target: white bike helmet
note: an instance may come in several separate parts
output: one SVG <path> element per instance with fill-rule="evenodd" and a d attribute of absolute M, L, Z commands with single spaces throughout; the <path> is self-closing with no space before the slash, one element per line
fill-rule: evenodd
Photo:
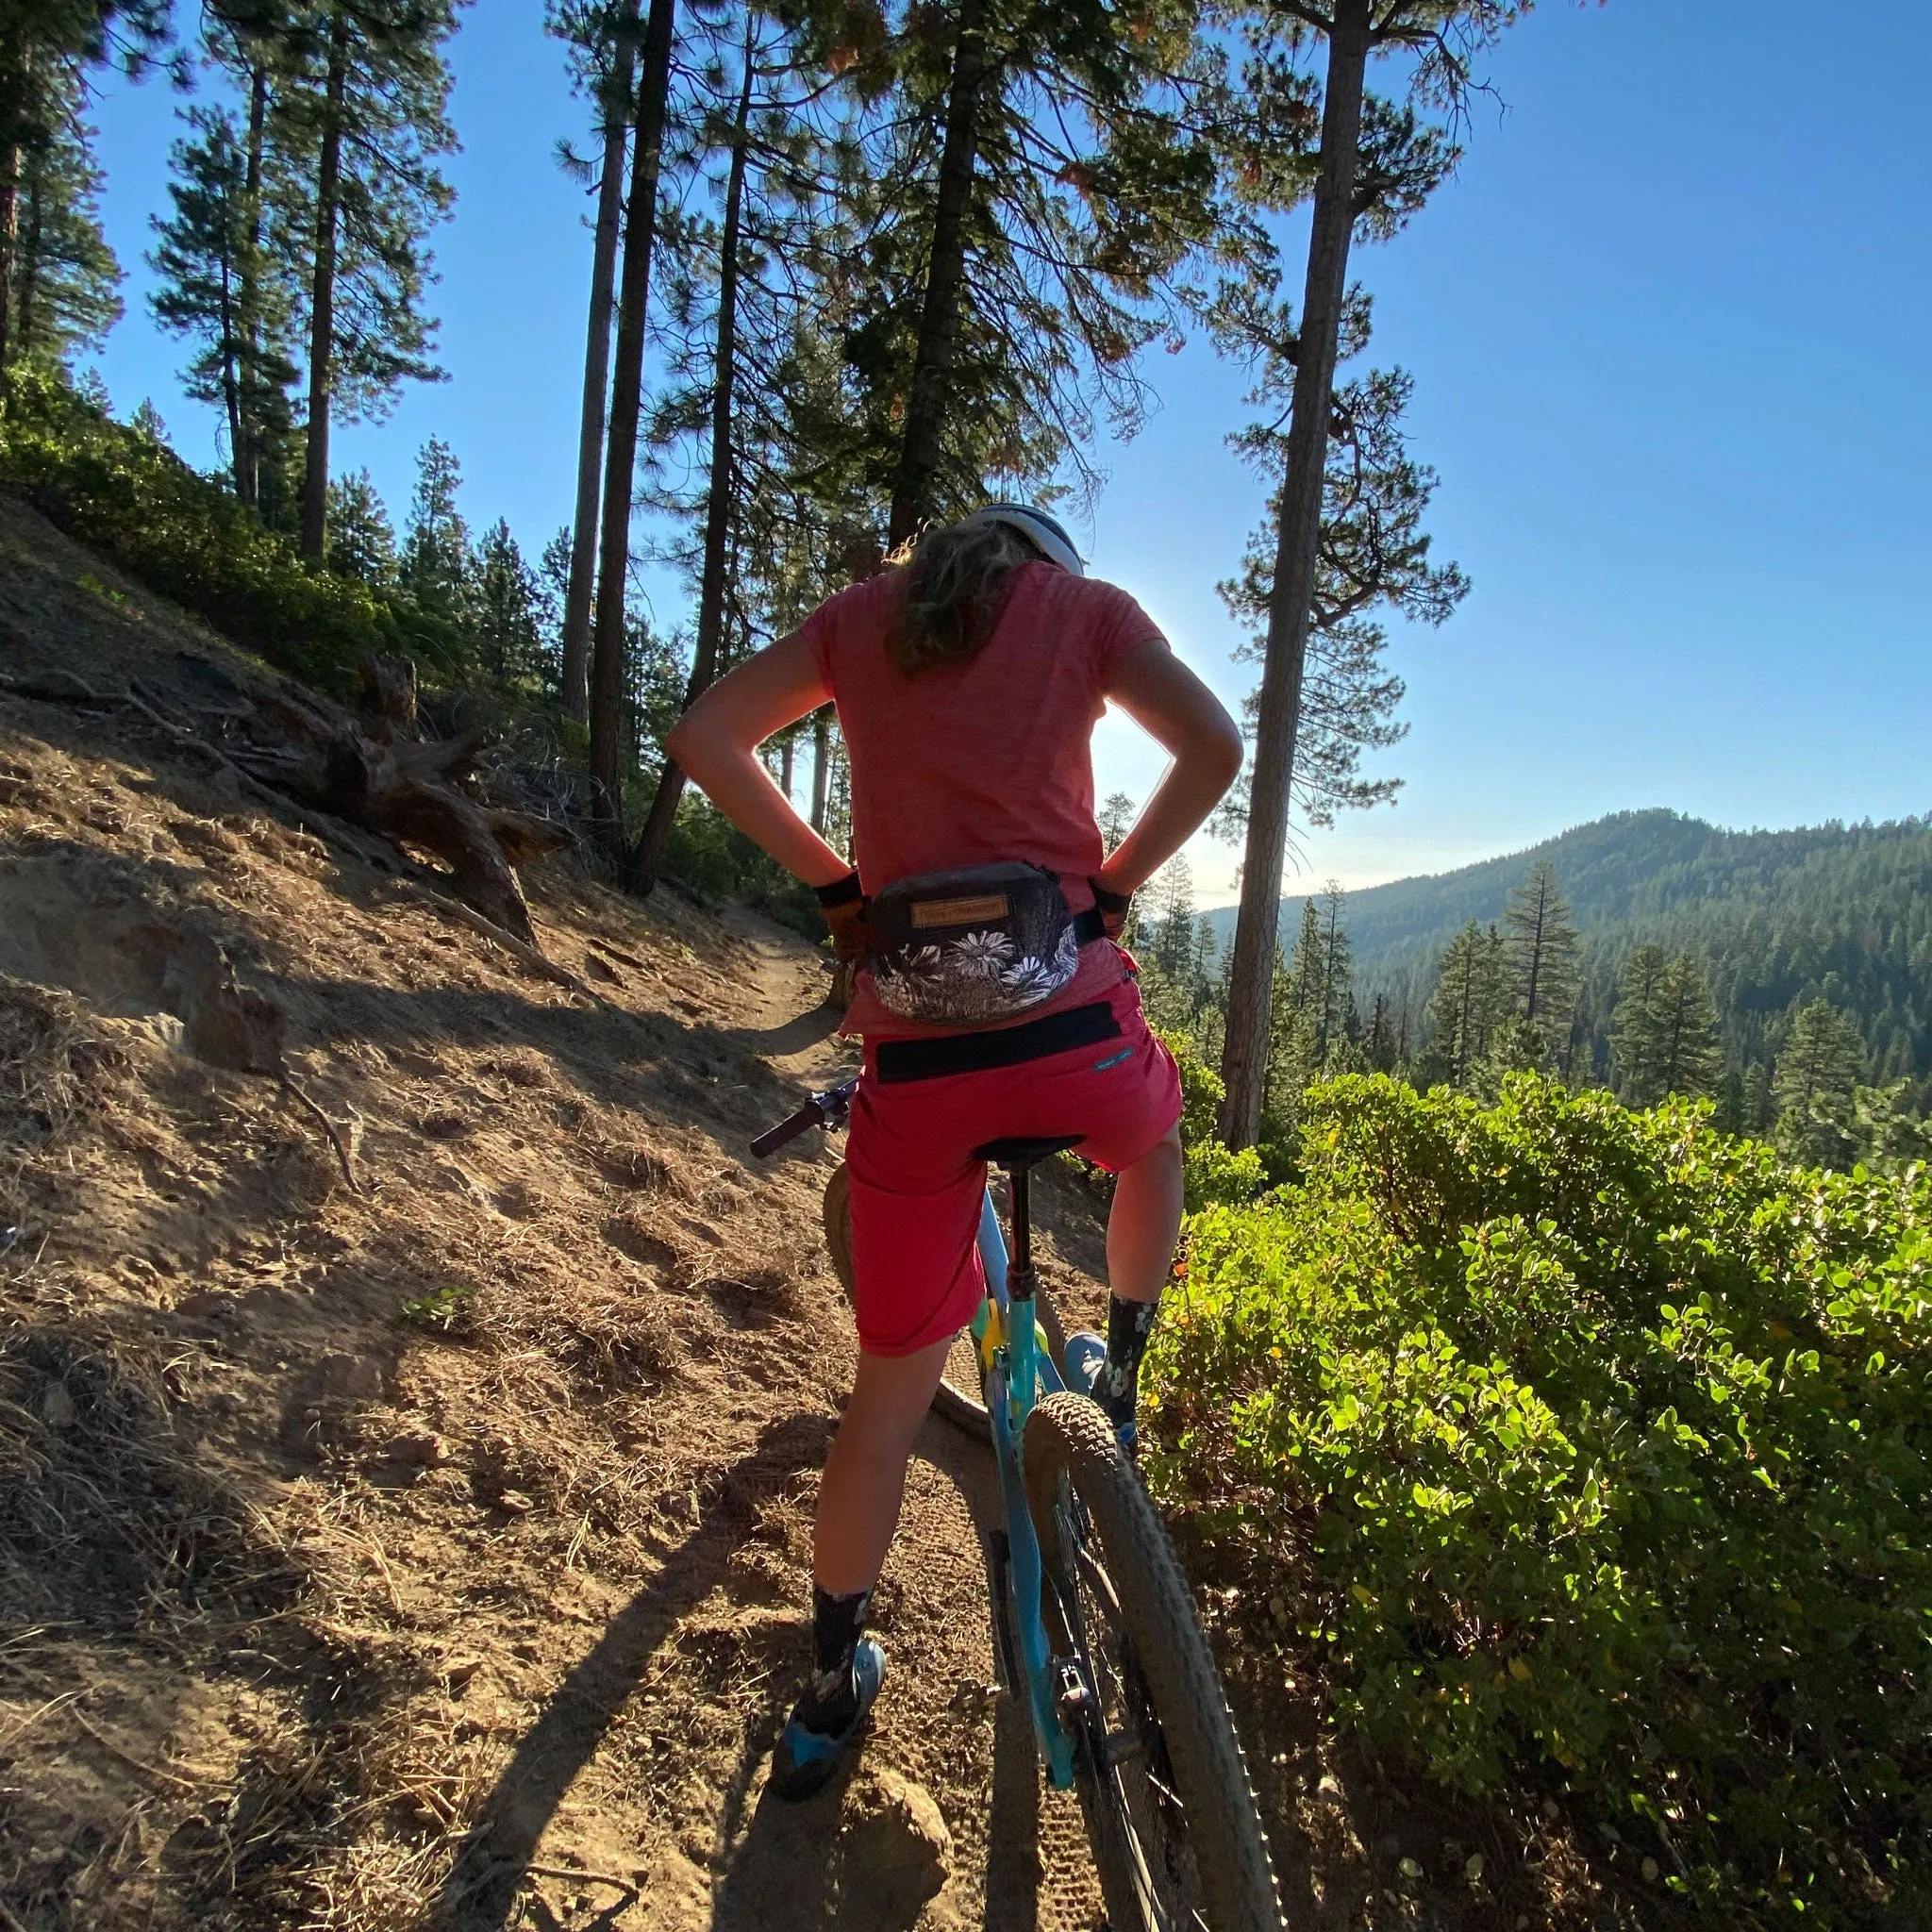
<path fill-rule="evenodd" d="M 1084 576 L 1084 565 L 1066 530 L 1056 518 L 1042 510 L 1019 503 L 996 502 L 984 506 L 960 519 L 958 526 L 965 529 L 983 523 L 1002 523 L 1017 530 L 1037 546 L 1046 558 L 1077 576 Z"/>

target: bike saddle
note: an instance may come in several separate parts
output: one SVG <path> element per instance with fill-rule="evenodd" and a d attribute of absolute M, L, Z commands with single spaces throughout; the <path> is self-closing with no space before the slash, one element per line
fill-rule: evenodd
<path fill-rule="evenodd" d="M 1030 1166 L 1058 1153 L 1074 1147 L 1086 1139 L 1084 1135 L 1067 1136 L 1032 1138 L 1017 1137 L 994 1140 L 973 1150 L 971 1158 L 1008 1168 Z"/>

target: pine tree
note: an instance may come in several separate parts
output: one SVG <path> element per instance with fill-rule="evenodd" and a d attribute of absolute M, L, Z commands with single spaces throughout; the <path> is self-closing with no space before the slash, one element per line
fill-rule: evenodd
<path fill-rule="evenodd" d="M 1137 809 L 1134 800 L 1124 791 L 1114 791 L 1103 803 L 1096 816 L 1104 852 L 1110 855 L 1123 841 L 1135 821 Z"/>
<path fill-rule="evenodd" d="M 593 97 L 601 152 L 582 399 L 580 407 L 576 498 L 559 617 L 558 650 L 560 690 L 565 715 L 581 722 L 587 721 L 589 654 L 602 492 L 602 472 L 612 329 L 615 319 L 615 272 L 623 215 L 625 149 L 635 105 L 633 93 L 641 10 L 639 0 L 554 6 L 549 28 L 575 48 L 575 79 Z"/>
<path fill-rule="evenodd" d="M 1314 996 L 1321 976 L 1322 941 L 1318 912 L 1312 898 L 1304 901 L 1300 928 L 1291 956 L 1275 951 L 1265 1117 L 1270 1141 L 1288 1139 L 1300 1119 L 1301 1096 L 1322 1071 L 1316 1041 L 1317 1017 Z"/>
<path fill-rule="evenodd" d="M 1792 1014 L 1784 1046 L 1777 1058 L 1772 1091 L 1777 1111 L 1774 1137 L 1779 1146 L 1796 1158 L 1825 1165 L 1848 1165 L 1856 1145 L 1852 1119 L 1855 1097 L 1867 1069 L 1864 1042 L 1855 1022 L 1822 997 L 1806 1003 Z"/>
<path fill-rule="evenodd" d="M 1264 0 L 1245 24 L 1257 55 L 1250 73 L 1292 73 L 1309 38 L 1325 39 L 1327 55 L 1304 294 L 1294 350 L 1289 428 L 1283 447 L 1261 684 L 1255 710 L 1253 774 L 1224 1059 L 1223 1139 L 1237 1149 L 1252 1142 L 1262 1105 L 1260 1051 L 1269 1034 L 1267 957 L 1284 861 L 1303 704 L 1307 640 L 1314 614 L 1336 369 L 1348 302 L 1348 259 L 1354 233 L 1393 234 L 1445 175 L 1455 157 L 1451 143 L 1401 108 L 1365 109 L 1366 74 L 1372 57 L 1398 53 L 1412 61 L 1411 92 L 1458 111 L 1471 85 L 1469 61 L 1523 10 L 1513 0 Z M 1283 199 L 1275 175 L 1263 169 L 1255 191 L 1258 198 Z M 1288 195 L 1307 177 L 1289 170 Z M 1306 100 L 1291 92 L 1289 106 L 1306 108 Z"/>
<path fill-rule="evenodd" d="M 1428 1040 L 1425 1065 L 1427 1076 L 1467 1091 L 1489 1058 L 1494 1035 L 1506 1017 L 1509 995 L 1502 938 L 1494 924 L 1484 930 L 1472 919 L 1445 949 L 1425 1019 Z"/>
<path fill-rule="evenodd" d="M 1370 613 L 1389 608 L 1411 623 L 1441 625 L 1467 595 L 1469 581 L 1455 563 L 1435 563 L 1422 520 L 1436 489 L 1435 473 L 1411 456 L 1402 423 L 1413 385 L 1404 371 L 1374 371 L 1340 391 L 1334 399 L 1313 601 L 1305 648 L 1292 788 L 1293 804 L 1308 824 L 1329 826 L 1341 810 L 1370 808 L 1395 797 L 1400 779 L 1362 777 L 1362 756 L 1399 743 L 1407 730 L 1395 717 L 1407 687 L 1384 661 L 1388 632 Z M 1278 508 L 1286 444 L 1279 425 L 1293 381 L 1297 338 L 1284 308 L 1271 308 L 1264 283 L 1252 278 L 1227 286 L 1206 314 L 1223 349 L 1259 362 L 1263 372 L 1248 400 L 1267 407 L 1269 419 L 1228 439 L 1272 484 L 1271 520 L 1248 538 L 1241 575 L 1216 587 L 1225 606 L 1249 633 L 1234 653 L 1241 662 L 1263 661 L 1273 603 L 1274 512 Z M 1214 830 L 1229 840 L 1241 837 L 1247 824 L 1249 791 L 1237 784 L 1215 813 Z M 1243 700 L 1244 718 L 1252 740 L 1260 707 L 1258 690 Z M 1367 345 L 1366 319 L 1353 325 L 1346 346 L 1355 354 Z"/>
<path fill-rule="evenodd" d="M 1398 1028 L 1386 994 L 1378 992 L 1374 997 L 1371 1017 L 1364 1041 L 1364 1058 L 1371 1072 L 1392 1075 L 1397 1072 L 1401 1057 L 1398 1042 Z"/>
<path fill-rule="evenodd" d="M 640 48 L 640 75 L 632 125 L 629 185 L 625 206 L 610 398 L 607 423 L 587 698 L 593 825 L 602 843 L 615 856 L 626 858 L 619 747 L 630 619 L 626 597 L 652 266 L 657 236 L 658 184 L 675 37 L 675 0 L 651 0 Z"/>
<path fill-rule="evenodd" d="M 97 200 L 104 176 L 92 157 L 92 129 L 80 121 L 77 88 L 61 125 L 22 155 L 12 245 L 6 250 L 14 274 L 8 302 L 12 355 L 66 358 L 77 349 L 98 345 L 124 310 L 118 291 L 124 275 L 102 229 Z"/>
<path fill-rule="evenodd" d="M 299 522 L 298 441 L 294 434 L 295 321 L 301 299 L 300 262 L 270 244 L 272 207 L 291 210 L 301 206 L 301 158 L 272 138 L 271 102 L 285 97 L 300 70 L 308 38 L 304 0 L 204 0 L 204 44 L 208 59 L 225 73 L 247 107 L 238 136 L 243 156 L 238 200 L 223 240 L 232 251 L 234 299 L 240 324 L 237 370 L 239 439 L 231 454 L 236 493 L 275 528 L 293 529 Z"/>
<path fill-rule="evenodd" d="M 1341 920 L 1344 894 L 1332 879 L 1324 891 L 1319 917 L 1320 949 L 1317 966 L 1318 983 L 1310 989 L 1309 1002 L 1315 1016 L 1315 1050 L 1319 1066 L 1330 1068 L 1346 1035 L 1348 1019 L 1354 1008 L 1353 962 L 1349 939 Z"/>
<path fill-rule="evenodd" d="M 541 598 L 537 577 L 525 562 L 506 521 L 500 519 L 486 534 L 475 554 L 471 594 L 480 666 L 491 677 L 535 691 L 541 687 L 546 663 L 539 620 Z"/>
<path fill-rule="evenodd" d="M 1189 976 L 1191 1008 L 1196 1019 L 1213 1000 L 1217 990 L 1220 943 L 1211 919 L 1204 914 L 1198 919 L 1192 955 L 1189 967 Z"/>
<path fill-rule="evenodd" d="M 1654 1002 L 1669 962 L 1663 948 L 1651 941 L 1635 947 L 1625 965 L 1610 1024 L 1611 1064 L 1619 1095 L 1629 1107 L 1650 1107 L 1665 1091 L 1659 1083 L 1660 1052 Z"/>
<path fill-rule="evenodd" d="M 691 704 L 725 668 L 728 585 L 735 573 L 732 548 L 734 436 L 742 434 L 733 413 L 740 370 L 741 289 L 748 266 L 756 275 L 757 259 L 747 262 L 744 208 L 753 102 L 760 80 L 760 15 L 746 9 L 736 99 L 729 121 L 722 225 L 718 236 L 716 297 L 710 366 L 708 443 L 695 644 L 686 703 Z M 684 772 L 667 758 L 649 810 L 627 866 L 627 881 L 636 891 L 648 892 L 655 885 L 662 854 L 686 784 Z M 767 101 L 761 136 L 771 141 L 783 109 Z"/>
<path fill-rule="evenodd" d="M 1672 960 L 1661 974 L 1652 997 L 1655 1024 L 1657 1075 L 1661 1092 L 1690 1098 L 1706 1098 L 1715 1093 L 1724 1069 L 1716 1010 L 1701 964 L 1688 952 Z"/>
<path fill-rule="evenodd" d="M 301 264 L 308 359 L 301 550 L 319 562 L 325 556 L 332 425 L 381 413 L 402 381 L 441 378 L 429 352 L 436 325 L 423 308 L 432 271 L 426 235 L 450 210 L 455 197 L 437 162 L 457 144 L 446 112 L 451 80 L 442 47 L 455 29 L 457 0 L 325 0 L 299 16 L 288 77 L 273 103 L 271 138 L 285 165 L 287 186 L 275 208 L 274 245 L 284 261 Z"/>
<path fill-rule="evenodd" d="M 558 700 L 566 717 L 577 717 L 569 705 L 567 681 L 563 673 L 563 644 L 575 555 L 575 529 L 567 524 L 554 533 L 541 556 L 537 573 L 540 629 L 543 641 L 544 690 Z"/>
<path fill-rule="evenodd" d="M 473 620 L 475 564 L 468 530 L 457 503 L 461 479 L 459 464 L 446 441 L 431 437 L 419 453 L 417 480 L 400 567 L 401 584 L 421 609 L 454 623 L 467 624 Z"/>
<path fill-rule="evenodd" d="M 651 778 L 662 768 L 662 742 L 679 715 L 689 670 L 688 639 L 682 634 L 658 631 L 645 616 L 633 616 L 626 645 L 625 708 L 623 724 L 625 764 L 643 777 Z"/>
<path fill-rule="evenodd" d="M 1132 366 L 1137 350 L 1173 326 L 1169 277 L 1213 226 L 1214 162 L 1190 108 L 1195 48 L 1193 9 L 1001 8 L 988 0 L 947 0 L 908 16 L 908 31 L 885 46 L 898 88 L 868 158 L 879 206 L 871 267 L 880 285 L 867 327 L 854 333 L 850 358 L 863 387 L 862 418 L 889 471 L 889 544 L 901 544 L 931 518 L 954 512 L 984 495 L 987 471 L 1042 480 L 1065 461 L 1078 468 L 1095 404 L 1129 426 L 1144 404 Z M 851 70 L 856 87 L 877 85 L 877 65 L 855 41 Z"/>
<path fill-rule="evenodd" d="M 364 468 L 330 482 L 326 566 L 337 575 L 356 578 L 381 593 L 394 590 L 399 582 L 399 564 L 392 525 L 368 470 Z"/>
<path fill-rule="evenodd" d="M 159 241 L 147 258 L 159 279 L 149 303 L 159 325 L 197 345 L 181 376 L 189 395 L 220 408 L 226 426 L 231 473 L 237 497 L 252 505 L 258 501 L 258 467 L 270 445 L 286 441 L 288 424 L 286 391 L 297 375 L 290 354 L 292 313 L 285 280 L 274 275 L 263 249 L 258 191 L 252 184 L 248 134 L 225 109 L 195 108 L 187 117 L 196 139 L 176 141 L 171 152 L 172 217 L 154 219 Z"/>
<path fill-rule="evenodd" d="M 0 11 L 0 375 L 25 354 L 60 355 L 99 336 L 119 314 L 118 267 L 105 239 L 94 205 L 101 177 L 89 146 L 92 133 L 83 120 L 92 69 L 110 62 L 137 79 L 163 59 L 171 30 L 167 0 L 10 0 Z"/>
<path fill-rule="evenodd" d="M 1549 1065 L 1557 1043 L 1567 1044 L 1580 988 L 1580 945 L 1554 868 L 1547 859 L 1538 859 L 1507 902 L 1504 918 L 1504 948 L 1514 998 L 1513 1024 L 1503 1048 L 1508 1064 L 1538 1068 Z"/>
<path fill-rule="evenodd" d="M 1194 916 L 1191 865 L 1183 854 L 1176 854 L 1160 868 L 1148 886 L 1146 917 L 1152 933 L 1150 962 L 1171 985 L 1186 987 L 1194 945 Z"/>

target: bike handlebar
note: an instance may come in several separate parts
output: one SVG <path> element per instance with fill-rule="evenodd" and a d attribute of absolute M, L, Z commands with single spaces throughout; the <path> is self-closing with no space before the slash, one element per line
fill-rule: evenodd
<path fill-rule="evenodd" d="M 815 1093 L 800 1108 L 750 1141 L 750 1151 L 760 1158 L 771 1155 L 814 1126 L 828 1130 L 843 1125 L 858 1084 L 856 1079 L 823 1092 Z"/>

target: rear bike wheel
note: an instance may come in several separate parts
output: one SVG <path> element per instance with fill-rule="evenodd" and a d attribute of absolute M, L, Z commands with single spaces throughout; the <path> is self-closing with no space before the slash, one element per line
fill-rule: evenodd
<path fill-rule="evenodd" d="M 1084 1396 L 1057 1393 L 1041 1402 L 1026 1423 L 1023 1449 L 1025 1491 L 1042 1555 L 1049 1639 L 1057 1656 L 1073 1659 L 1080 1691 L 1068 1714 L 1075 1741 L 1075 1780 L 1112 1932 L 1282 1932 L 1279 1897 L 1254 1793 L 1213 1660 L 1172 1545 L 1101 1407 Z"/>
<path fill-rule="evenodd" d="M 932 1405 L 934 1411 L 972 1434 L 990 1438 L 990 1418 L 979 1392 L 981 1385 L 977 1350 L 969 1332 L 963 1331 L 956 1338 Z M 822 1204 L 824 1237 L 832 1264 L 849 1304 L 854 1292 L 847 1169 L 841 1161 L 828 1180 Z M 1056 1364 L 1063 1357 L 1065 1335 L 1057 1311 L 1042 1290 L 1035 1295 L 1035 1314 L 1045 1333 Z"/>

